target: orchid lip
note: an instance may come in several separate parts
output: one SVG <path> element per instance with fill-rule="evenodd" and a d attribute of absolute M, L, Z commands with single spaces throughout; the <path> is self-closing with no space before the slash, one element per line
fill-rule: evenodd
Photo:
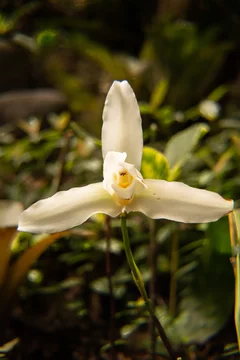
<path fill-rule="evenodd" d="M 124 206 L 124 207 L 129 205 L 129 203 L 130 205 L 134 197 L 133 195 L 131 198 L 125 199 L 120 197 L 115 193 L 114 197 L 116 201 L 120 206 Z"/>
<path fill-rule="evenodd" d="M 139 182 L 143 187 L 143 180 L 141 175 L 134 165 L 129 163 L 125 162 L 127 155 L 126 153 L 112 152 L 111 151 L 107 153 L 104 162 L 104 188 L 108 191 L 110 195 L 114 196 L 115 201 L 122 206 L 126 206 L 130 204 L 133 200 Z"/>

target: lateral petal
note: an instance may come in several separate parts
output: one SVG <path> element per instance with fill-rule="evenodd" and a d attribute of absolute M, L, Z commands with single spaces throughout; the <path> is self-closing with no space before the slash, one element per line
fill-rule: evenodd
<path fill-rule="evenodd" d="M 19 202 L 14 201 L 10 200 L 0 200 L 0 228 L 11 227 L 15 227 L 17 226 L 19 217 L 23 210 L 23 205 Z"/>
<path fill-rule="evenodd" d="M 233 200 L 226 200 L 217 193 L 191 187 L 183 183 L 177 182 L 169 182 L 162 180 L 145 180 L 144 181 L 147 186 L 147 189 L 136 195 L 133 201 L 127 208 L 127 212 L 132 211 L 138 211 L 143 213 L 149 217 L 155 219 L 160 218 L 172 220 L 185 223 L 200 223 L 216 221 L 217 220 L 229 212 L 233 210 Z"/>
<path fill-rule="evenodd" d="M 37 202 L 24 211 L 20 217 L 18 230 L 35 233 L 52 233 L 62 231 L 79 225 L 86 221 L 90 216 L 96 213 L 104 213 L 113 217 L 115 217 L 120 214 L 121 208 L 115 202 L 111 196 L 103 187 L 103 183 L 90 184 L 90 185 L 78 188 L 73 188 L 67 191 L 61 191 L 49 198 Z"/>
<path fill-rule="evenodd" d="M 103 160 L 109 151 L 126 152 L 127 156 L 126 162 L 133 164 L 139 171 L 141 164 L 143 141 L 141 118 L 139 108 L 135 95 L 131 87 L 127 81 L 117 82 L 119 81 L 114 81 L 107 95 L 103 112 L 102 143 L 102 148 Z"/>

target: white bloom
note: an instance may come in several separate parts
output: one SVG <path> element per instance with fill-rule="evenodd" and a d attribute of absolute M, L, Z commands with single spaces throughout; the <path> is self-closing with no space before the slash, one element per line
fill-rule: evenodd
<path fill-rule="evenodd" d="M 102 150 L 104 162 L 103 169 L 103 182 L 59 192 L 47 199 L 39 201 L 23 212 L 19 222 L 19 230 L 37 233 L 48 232 L 58 232 L 81 224 L 95 213 L 104 213 L 114 217 L 124 212 L 139 211 L 154 219 L 161 218 L 190 223 L 215 221 L 233 209 L 233 201 L 224 199 L 216 193 L 204 190 L 196 189 L 179 182 L 169 182 L 162 180 L 144 180 L 139 170 L 141 163 L 143 143 L 141 120 L 138 104 L 134 93 L 127 81 L 119 82 L 115 81 L 108 92 L 103 113 L 102 144 Z"/>

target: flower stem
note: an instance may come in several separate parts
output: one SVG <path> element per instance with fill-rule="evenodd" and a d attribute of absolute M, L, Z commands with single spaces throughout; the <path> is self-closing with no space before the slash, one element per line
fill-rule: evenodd
<path fill-rule="evenodd" d="M 111 256 L 110 252 L 111 246 L 111 220 L 109 216 L 106 217 L 105 228 L 106 242 L 107 246 L 106 253 L 106 272 L 108 284 L 110 304 L 109 303 L 110 313 L 109 335 L 109 341 L 111 346 L 110 353 L 110 360 L 114 360 L 116 357 L 114 346 L 115 323 L 115 302 L 113 290 L 112 276 L 111 269 Z"/>
<path fill-rule="evenodd" d="M 149 284 L 149 295 L 153 310 L 155 313 L 156 299 L 156 289 L 157 267 L 157 243 L 155 233 L 155 226 L 156 222 L 152 219 L 149 219 L 149 260 L 150 272 L 151 276 Z M 151 342 L 151 346 L 152 360 L 156 360 L 156 335 L 154 322 L 153 321 L 151 317 L 150 326 Z"/>
<path fill-rule="evenodd" d="M 232 249 L 233 257 L 230 259 L 232 264 L 235 277 L 235 317 L 235 324 L 237 336 L 239 353 L 240 353 L 240 280 L 239 282 L 240 276 L 240 250 L 239 252 L 240 246 L 240 213 L 239 209 L 236 209 L 228 215 L 229 221 L 230 234 L 230 238 Z"/>
<path fill-rule="evenodd" d="M 167 336 L 163 327 L 160 322 L 156 316 L 150 300 L 148 297 L 144 284 L 143 279 L 141 273 L 136 264 L 131 250 L 128 232 L 127 226 L 126 213 L 121 215 L 121 226 L 124 245 L 126 257 L 132 273 L 133 278 L 145 303 L 145 305 L 148 311 L 157 330 L 160 337 L 170 356 L 172 360 L 181 359 L 177 357 L 177 356 Z"/>
<path fill-rule="evenodd" d="M 171 255 L 170 270 L 171 274 L 170 285 L 169 308 L 170 314 L 175 317 L 176 309 L 176 298 L 177 288 L 176 273 L 178 269 L 179 257 L 179 248 L 178 250 L 179 244 L 178 234 L 174 231 L 171 244 Z"/>

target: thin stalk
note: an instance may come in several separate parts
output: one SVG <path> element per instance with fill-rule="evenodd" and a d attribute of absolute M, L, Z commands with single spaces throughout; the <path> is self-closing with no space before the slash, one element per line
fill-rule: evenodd
<path fill-rule="evenodd" d="M 179 258 L 179 253 L 178 249 L 179 245 L 178 236 L 176 232 L 173 235 L 172 239 L 171 248 L 171 262 L 170 266 L 171 272 L 170 289 L 169 304 L 169 310 L 171 315 L 174 316 L 176 312 L 176 300 L 177 288 L 176 273 L 178 268 Z"/>
<path fill-rule="evenodd" d="M 149 263 L 151 275 L 150 279 L 149 288 L 149 292 L 150 298 L 152 305 L 153 310 L 155 313 L 156 299 L 156 288 L 157 266 L 157 243 L 155 233 L 155 222 L 153 219 L 149 219 Z M 154 323 L 151 317 L 150 327 L 151 341 L 151 350 L 152 360 L 156 360 L 156 336 Z"/>
<path fill-rule="evenodd" d="M 235 324 L 238 342 L 239 353 L 240 351 L 240 210 L 236 209 L 228 215 L 230 231 L 230 237 L 232 249 L 232 252 L 233 256 L 231 260 L 235 277 Z"/>
<path fill-rule="evenodd" d="M 106 272 L 108 284 L 109 291 L 110 307 L 110 318 L 109 331 L 108 336 L 111 347 L 110 352 L 110 360 L 114 360 L 115 358 L 114 342 L 115 324 L 114 320 L 115 316 L 115 304 L 113 290 L 112 278 L 111 267 L 111 258 L 110 254 L 111 244 L 111 234 L 110 221 L 110 217 L 108 216 L 107 215 L 105 225 L 106 245 Z"/>
<path fill-rule="evenodd" d="M 234 216 L 233 212 L 232 212 L 228 214 L 229 228 L 230 235 L 230 239 L 232 251 L 232 256 L 230 259 L 233 269 L 234 275 L 236 278 L 236 259 L 235 257 L 236 255 L 234 250 L 237 246 L 237 232 L 236 225 L 234 220 Z"/>
<path fill-rule="evenodd" d="M 53 179 L 52 181 L 51 188 L 51 193 L 53 194 L 59 190 L 61 184 L 64 168 L 65 161 L 69 146 L 69 142 L 72 136 L 72 133 L 69 131 L 65 133 L 64 138 L 64 144 L 60 151 L 59 157 L 57 162 L 58 164 L 58 168 L 56 174 Z"/>
<path fill-rule="evenodd" d="M 160 322 L 156 316 L 154 311 L 150 300 L 148 297 L 144 284 L 142 276 L 139 269 L 136 264 L 131 250 L 129 238 L 128 231 L 127 227 L 126 214 L 121 215 L 121 226 L 124 246 L 127 259 L 134 280 L 145 303 L 145 305 L 148 311 L 157 330 L 160 337 L 170 356 L 172 360 L 181 359 L 177 357 L 177 356 L 167 336 L 163 327 Z"/>

